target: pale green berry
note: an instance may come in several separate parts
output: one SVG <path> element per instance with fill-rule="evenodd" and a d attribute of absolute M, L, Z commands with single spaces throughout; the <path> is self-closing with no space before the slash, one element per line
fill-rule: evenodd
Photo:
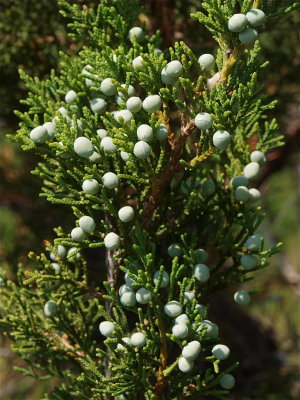
<path fill-rule="evenodd" d="M 182 356 L 189 360 L 195 360 L 199 354 L 201 349 L 201 345 L 200 342 L 195 340 L 195 341 L 190 342 L 185 346 L 183 347 L 182 352 Z"/>
<path fill-rule="evenodd" d="M 131 97 L 135 95 L 135 88 L 131 85 L 121 84 L 121 87 L 125 89 L 126 91 L 127 89 L 127 93 L 129 97 Z M 121 91 L 117 91 L 119 92 L 117 93 L 120 98 L 124 101 L 124 96 L 122 92 Z"/>
<path fill-rule="evenodd" d="M 169 274 L 165 271 L 163 271 L 162 278 L 160 285 L 160 288 L 164 288 L 168 286 L 169 282 Z M 153 281 L 156 286 L 158 285 L 160 272 L 159 270 L 155 272 L 153 277 Z"/>
<path fill-rule="evenodd" d="M 101 334 L 106 337 L 112 337 L 115 328 L 115 324 L 113 322 L 109 321 L 102 321 L 99 325 L 99 329 Z"/>
<path fill-rule="evenodd" d="M 247 46 L 249 46 L 251 47 L 257 39 L 258 37 L 258 33 L 255 29 L 251 28 L 247 28 L 246 30 L 240 33 L 239 34 L 238 36 L 240 41 Z"/>
<path fill-rule="evenodd" d="M 138 303 L 143 304 L 148 304 L 151 299 L 151 292 L 145 288 L 140 288 L 136 293 L 136 299 Z"/>
<path fill-rule="evenodd" d="M 119 219 L 123 222 L 129 222 L 133 220 L 134 218 L 134 211 L 132 207 L 130 206 L 124 206 L 118 211 L 118 215 Z"/>
<path fill-rule="evenodd" d="M 251 180 L 255 180 L 259 175 L 260 169 L 260 165 L 256 162 L 251 162 L 247 164 L 244 169 L 244 175 L 247 179 Z"/>
<path fill-rule="evenodd" d="M 140 98 L 135 96 L 131 97 L 127 100 L 126 105 L 127 109 L 132 113 L 135 113 L 141 110 L 142 106 L 142 102 Z"/>
<path fill-rule="evenodd" d="M 100 98 L 95 98 L 90 101 L 90 106 L 91 110 L 95 113 L 101 114 L 105 112 L 107 105 L 106 101 L 104 99 Z"/>
<path fill-rule="evenodd" d="M 68 251 L 67 256 L 68 261 L 73 263 L 81 258 L 81 255 L 79 251 L 78 251 L 79 249 L 75 247 L 71 247 Z"/>
<path fill-rule="evenodd" d="M 170 317 L 176 317 L 182 313 L 182 305 L 178 302 L 174 300 L 170 301 L 164 306 L 164 312 Z"/>
<path fill-rule="evenodd" d="M 61 115 L 66 116 L 68 115 L 68 111 L 65 107 L 61 107 L 57 110 L 59 111 Z"/>
<path fill-rule="evenodd" d="M 105 187 L 109 189 L 113 189 L 117 187 L 118 187 L 119 181 L 119 179 L 117 175 L 112 172 L 107 172 L 102 178 L 102 182 Z"/>
<path fill-rule="evenodd" d="M 77 93 L 73 90 L 71 90 L 67 92 L 65 96 L 65 100 L 67 104 L 71 104 L 76 100 L 78 96 Z"/>
<path fill-rule="evenodd" d="M 49 138 L 53 138 L 57 132 L 56 131 L 56 124 L 53 122 L 47 122 L 43 124 L 43 126 L 47 131 L 47 135 L 48 133 Z"/>
<path fill-rule="evenodd" d="M 143 66 L 143 58 L 141 56 L 137 56 L 139 57 L 134 58 L 132 62 L 133 69 L 134 68 L 142 68 Z"/>
<path fill-rule="evenodd" d="M 190 372 L 193 369 L 194 365 L 194 361 L 186 359 L 185 357 L 180 357 L 178 363 L 178 367 L 181 372 L 186 373 Z"/>
<path fill-rule="evenodd" d="M 215 183 L 211 180 L 207 180 L 203 182 L 201 186 L 201 192 L 202 192 L 204 196 L 209 196 L 215 193 L 216 187 Z"/>
<path fill-rule="evenodd" d="M 93 162 L 94 163 L 99 163 L 101 160 L 101 155 L 98 153 L 94 151 L 92 155 L 89 157 L 89 161 Z"/>
<path fill-rule="evenodd" d="M 95 85 L 94 81 L 91 79 L 89 78 L 98 78 L 98 75 L 94 74 L 90 71 L 92 68 L 92 66 L 91 65 L 87 65 L 83 68 L 82 73 L 84 75 L 88 77 L 84 79 L 87 87 L 90 87 Z"/>
<path fill-rule="evenodd" d="M 250 190 L 249 188 L 249 198 L 251 202 L 255 202 L 260 200 L 261 196 L 261 194 L 259 190 L 255 188 L 251 188 Z"/>
<path fill-rule="evenodd" d="M 117 96 L 116 97 L 116 101 L 118 105 L 123 107 L 125 105 L 126 101 L 124 98 L 125 97 Z M 112 112 L 112 113 L 114 116 L 116 112 Z"/>
<path fill-rule="evenodd" d="M 143 333 L 139 332 L 132 334 L 130 340 L 132 346 L 137 347 L 143 347 L 146 343 L 146 337 Z"/>
<path fill-rule="evenodd" d="M 220 386 L 225 389 L 228 390 L 233 388 L 235 384 L 235 378 L 230 374 L 225 374 L 220 380 Z"/>
<path fill-rule="evenodd" d="M 56 272 L 60 272 L 61 270 L 61 269 L 58 263 L 51 263 L 51 265 L 54 269 Z"/>
<path fill-rule="evenodd" d="M 168 252 L 169 256 L 173 258 L 176 257 L 180 257 L 182 254 L 182 250 L 179 244 L 175 243 L 172 243 L 168 248 Z"/>
<path fill-rule="evenodd" d="M 230 350 L 226 345 L 218 344 L 214 346 L 212 350 L 212 354 L 219 360 L 224 360 L 228 358 L 230 354 Z"/>
<path fill-rule="evenodd" d="M 131 42 L 133 42 L 135 37 L 136 42 L 141 42 L 144 38 L 144 33 L 142 28 L 138 27 L 134 27 L 129 30 L 129 32 L 128 37 Z"/>
<path fill-rule="evenodd" d="M 162 104 L 162 101 L 160 96 L 158 95 L 151 95 L 147 97 L 146 97 L 144 101 L 143 102 L 143 108 L 146 112 L 151 113 L 153 113 L 159 110 Z"/>
<path fill-rule="evenodd" d="M 215 58 L 210 54 L 204 54 L 200 56 L 198 60 L 199 63 L 201 68 L 206 71 L 209 71 L 213 69 L 215 65 Z"/>
<path fill-rule="evenodd" d="M 241 14 L 234 14 L 228 21 L 228 29 L 233 32 L 240 32 L 244 31 L 247 26 L 248 21 L 245 15 L 240 13 Z"/>
<path fill-rule="evenodd" d="M 84 216 L 79 219 L 79 225 L 83 232 L 87 233 L 91 233 L 95 231 L 96 226 L 95 222 L 93 218 L 89 216 Z"/>
<path fill-rule="evenodd" d="M 57 304 L 52 300 L 50 300 L 46 302 L 44 306 L 44 313 L 46 317 L 53 317 L 57 312 L 57 308 L 58 310 Z"/>
<path fill-rule="evenodd" d="M 178 318 L 177 316 L 174 321 L 176 325 L 177 324 L 188 324 L 186 323 L 190 322 L 189 317 L 185 314 L 180 314 L 179 316 L 178 314 Z"/>
<path fill-rule="evenodd" d="M 43 143 L 49 138 L 47 129 L 43 126 L 39 126 L 30 131 L 30 138 L 33 142 L 38 143 L 38 144 Z"/>
<path fill-rule="evenodd" d="M 114 84 L 113 83 L 111 78 L 105 78 L 101 83 L 100 88 L 103 93 L 108 96 L 111 96 L 116 94 L 117 92 L 117 90 Z"/>
<path fill-rule="evenodd" d="M 137 136 L 139 140 L 147 142 L 151 142 L 153 139 L 153 131 L 152 127 L 146 124 L 143 124 L 139 126 L 137 130 Z"/>
<path fill-rule="evenodd" d="M 265 163 L 266 159 L 265 155 L 260 151 L 256 150 L 257 151 L 253 151 L 250 155 L 250 159 L 252 162 L 256 162 L 262 165 Z"/>
<path fill-rule="evenodd" d="M 66 256 L 67 252 L 66 248 L 62 245 L 58 245 L 57 248 L 57 255 L 62 259 L 64 259 Z"/>
<path fill-rule="evenodd" d="M 79 227 L 75 227 L 77 228 L 72 229 L 71 234 L 72 239 L 76 241 L 80 242 L 86 239 L 86 235 L 83 230 Z"/>
<path fill-rule="evenodd" d="M 202 329 L 206 328 L 206 332 L 205 337 L 206 335 L 208 339 L 215 339 L 218 337 L 219 333 L 219 329 L 217 325 L 208 320 L 203 320 L 201 324 L 198 328 L 197 331 L 201 331 Z"/>
<path fill-rule="evenodd" d="M 92 142 L 87 138 L 83 137 L 78 137 L 74 142 L 74 151 L 80 156 L 86 158 L 90 157 L 93 154 L 94 150 Z"/>
<path fill-rule="evenodd" d="M 196 304 L 195 309 L 199 314 L 200 316 L 201 314 L 202 319 L 205 315 L 206 311 L 206 307 L 202 304 Z"/>
<path fill-rule="evenodd" d="M 164 141 L 168 136 L 168 131 L 167 127 L 163 124 L 159 124 L 161 125 L 156 129 L 154 133 L 157 140 L 162 141 Z"/>
<path fill-rule="evenodd" d="M 253 269 L 258 265 L 258 261 L 257 258 L 252 255 L 246 254 L 245 254 L 241 256 L 240 261 L 240 262 L 244 269 L 248 270 L 252 270 Z"/>
<path fill-rule="evenodd" d="M 64 115 L 66 116 L 63 116 L 63 118 L 66 122 L 68 125 L 72 125 L 72 121 L 70 117 L 68 115 Z"/>
<path fill-rule="evenodd" d="M 83 182 L 82 187 L 83 192 L 87 194 L 94 194 L 98 193 L 98 192 L 100 188 L 98 181 L 94 179 L 88 179 Z"/>
<path fill-rule="evenodd" d="M 120 296 L 126 292 L 130 292 L 131 293 L 133 292 L 132 288 L 128 285 L 126 284 L 124 284 L 120 286 L 119 291 L 119 296 Z"/>
<path fill-rule="evenodd" d="M 95 84 L 94 80 L 93 80 L 89 78 L 85 78 L 85 83 L 87 87 L 91 87 L 95 85 Z M 89 76 L 92 78 L 98 78 L 98 75 L 90 73 Z"/>
<path fill-rule="evenodd" d="M 115 250 L 120 247 L 120 239 L 118 235 L 113 232 L 110 232 L 105 236 L 104 241 L 105 247 L 109 250 Z"/>
<path fill-rule="evenodd" d="M 151 148 L 147 142 L 143 141 L 138 141 L 135 145 L 133 151 L 134 155 L 139 159 L 143 159 L 147 158 L 150 154 L 151 152 Z"/>
<path fill-rule="evenodd" d="M 247 187 L 243 186 L 238 186 L 235 190 L 235 194 L 234 192 L 235 198 L 236 200 L 242 202 L 246 202 L 248 201 L 250 196 L 249 195 L 249 191 Z"/>
<path fill-rule="evenodd" d="M 230 144 L 231 138 L 230 133 L 224 130 L 219 130 L 213 134 L 213 143 L 216 148 L 222 151 L 227 149 L 227 148 Z"/>
<path fill-rule="evenodd" d="M 173 326 L 172 331 L 173 335 L 175 335 L 178 339 L 182 339 L 186 337 L 187 337 L 188 333 L 188 329 L 185 323 L 178 323 Z"/>
<path fill-rule="evenodd" d="M 77 125 L 80 131 L 81 130 L 82 131 L 84 126 L 83 122 L 79 119 L 76 120 L 77 124 Z M 72 122 L 73 124 L 73 121 Z"/>
<path fill-rule="evenodd" d="M 194 275 L 196 279 L 200 282 L 207 282 L 210 277 L 210 271 L 208 267 L 204 264 L 196 264 L 194 268 Z"/>
<path fill-rule="evenodd" d="M 98 136 L 102 139 L 107 136 L 108 136 L 108 134 L 107 130 L 103 129 L 99 129 L 96 131 Z"/>
<path fill-rule="evenodd" d="M 248 238 L 245 243 L 246 248 L 250 251 L 259 251 L 261 246 L 262 238 L 263 238 L 261 234 L 257 233 L 249 237 Z"/>
<path fill-rule="evenodd" d="M 101 149 L 102 147 L 104 151 L 108 153 L 115 153 L 117 151 L 117 147 L 113 142 L 112 138 L 108 136 L 107 136 L 103 138 L 100 143 Z"/>
<path fill-rule="evenodd" d="M 191 301 L 195 299 L 195 293 L 192 291 L 185 291 L 184 294 L 184 304 L 185 304 L 189 301 Z"/>
<path fill-rule="evenodd" d="M 62 152 L 58 151 L 57 152 L 61 158 L 70 158 L 71 156 L 70 154 L 66 152 L 66 148 L 65 148 L 63 143 L 62 142 L 61 140 L 60 142 L 58 142 L 59 147 L 60 145 L 61 151 Z"/>
<path fill-rule="evenodd" d="M 247 178 L 244 176 L 237 176 L 233 178 L 232 178 L 231 182 L 230 182 L 233 187 L 236 188 L 240 186 L 248 186 L 249 183 L 248 178 Z"/>
<path fill-rule="evenodd" d="M 50 259 L 53 260 L 57 260 L 56 255 L 54 253 L 50 253 Z"/>
<path fill-rule="evenodd" d="M 92 66 L 88 64 L 89 65 L 85 65 L 81 72 L 83 75 L 89 75 L 91 74 L 90 70 L 93 68 Z"/>
<path fill-rule="evenodd" d="M 249 294 L 248 292 L 243 290 L 238 290 L 234 295 L 234 301 L 238 304 L 243 305 L 247 305 L 249 304 L 251 299 Z"/>
<path fill-rule="evenodd" d="M 4 288 L 5 286 L 5 282 L 3 278 L 1 276 L 0 279 L 0 288 Z"/>
<path fill-rule="evenodd" d="M 116 112 L 115 111 L 114 117 L 117 122 L 121 122 L 121 119 L 123 119 L 126 124 L 130 123 L 130 122 L 133 118 L 133 114 L 128 110 L 121 110 Z"/>
<path fill-rule="evenodd" d="M 169 85 L 174 84 L 177 80 L 177 78 L 172 76 L 168 75 L 166 71 L 166 68 L 163 68 L 161 72 L 161 80 L 164 84 Z"/>
<path fill-rule="evenodd" d="M 120 297 L 120 303 L 124 306 L 128 307 L 132 307 L 135 306 L 136 302 L 136 296 L 134 292 L 132 290 L 131 292 L 127 291 L 123 293 L 122 294 Z"/>
<path fill-rule="evenodd" d="M 252 27 L 256 27 L 261 25 L 265 22 L 266 16 L 264 12 L 262 10 L 258 9 L 252 9 L 247 12 L 246 17 L 248 22 Z"/>
<path fill-rule="evenodd" d="M 187 324 L 189 321 L 189 319 L 187 315 L 185 314 L 181 314 L 175 318 L 175 324 Z"/>
<path fill-rule="evenodd" d="M 170 62 L 165 66 L 165 70 L 166 74 L 172 78 L 179 78 L 179 76 L 181 76 L 183 72 L 183 67 L 180 61 L 176 60 Z"/>
<path fill-rule="evenodd" d="M 195 118 L 195 124 L 198 129 L 204 130 L 208 130 L 213 125 L 213 121 L 209 114 L 205 112 L 201 112 L 197 114 Z"/>
<path fill-rule="evenodd" d="M 195 252 L 200 263 L 205 263 L 208 259 L 208 254 L 204 249 L 198 248 L 200 249 L 196 249 Z"/>
<path fill-rule="evenodd" d="M 130 157 L 128 153 L 123 151 L 121 151 L 120 154 L 123 161 L 125 162 L 129 161 Z"/>
<path fill-rule="evenodd" d="M 129 345 L 131 345 L 131 342 L 129 337 L 124 337 L 123 336 L 122 341 L 125 343 Z M 125 349 L 126 351 L 126 347 L 120 343 L 117 344 L 117 349 L 120 350 L 124 351 Z M 125 397 L 122 396 L 124 400 L 125 400 Z"/>
<path fill-rule="evenodd" d="M 134 279 L 130 276 L 128 272 L 126 272 L 124 279 L 126 283 L 126 285 L 132 289 L 132 285 L 135 283 L 136 283 Z"/>

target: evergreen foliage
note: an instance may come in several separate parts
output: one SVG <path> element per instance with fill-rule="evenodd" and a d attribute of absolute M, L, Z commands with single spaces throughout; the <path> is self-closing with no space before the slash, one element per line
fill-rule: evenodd
<path fill-rule="evenodd" d="M 31 77 L 22 71 L 21 75 L 30 94 L 23 102 L 28 111 L 16 113 L 21 120 L 19 132 L 10 138 L 21 144 L 24 150 L 32 150 L 42 158 L 33 172 L 43 180 L 42 196 L 52 203 L 65 205 L 74 215 L 74 229 L 70 233 L 58 226 L 54 243 L 47 242 L 44 255 L 29 254 L 34 270 L 26 272 L 20 264 L 17 284 L 11 281 L 3 274 L 1 284 L 3 303 L 2 329 L 12 341 L 14 351 L 28 363 L 28 368 L 20 371 L 37 379 L 60 378 L 60 382 L 54 391 L 43 399 L 174 399 L 206 397 L 226 400 L 234 382 L 232 374 L 239 363 L 230 360 L 228 347 L 221 344 L 222 333 L 209 319 L 209 300 L 215 293 L 252 279 L 252 272 L 266 267 L 271 256 L 280 250 L 280 243 L 268 248 L 258 230 L 265 215 L 255 203 L 260 195 L 247 187 L 252 186 L 264 161 L 264 154 L 282 144 L 276 120 L 267 121 L 267 112 L 275 107 L 275 102 L 269 102 L 259 82 L 259 72 L 268 66 L 261 61 L 259 41 L 242 44 L 238 33 L 228 30 L 228 20 L 236 13 L 246 14 L 252 8 L 262 9 L 268 19 L 292 10 L 296 5 L 291 3 L 279 10 L 276 1 L 236 1 L 206 0 L 192 16 L 209 30 L 219 46 L 213 61 L 210 56 L 198 61 L 198 56 L 183 42 L 178 42 L 170 49 L 159 51 L 160 33 L 148 34 L 143 24 L 133 31 L 142 9 L 139 1 L 102 0 L 96 8 L 81 8 L 64 0 L 60 0 L 61 13 L 70 19 L 71 39 L 86 43 L 76 57 L 61 54 L 61 74 L 53 73 L 47 81 Z M 86 260 L 92 248 L 99 250 L 99 270 L 93 272 Z M 243 306 L 251 300 L 249 294 L 241 290 L 231 296 Z M 208 124 L 206 130 L 199 129 L 202 123 Z"/>

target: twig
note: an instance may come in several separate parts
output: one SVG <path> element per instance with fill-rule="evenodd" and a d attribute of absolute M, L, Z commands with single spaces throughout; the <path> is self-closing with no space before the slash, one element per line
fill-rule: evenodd
<path fill-rule="evenodd" d="M 162 392 L 163 392 L 164 388 L 166 385 L 166 378 L 163 372 L 164 372 L 165 368 L 166 370 L 168 353 L 167 342 L 166 333 L 163 324 L 162 320 L 158 316 L 158 324 L 160 335 L 161 346 L 160 357 L 160 365 L 157 376 L 157 380 L 155 386 L 155 396 L 157 400 L 159 400 Z"/>
<path fill-rule="evenodd" d="M 74 357 L 75 354 L 78 358 L 83 358 L 85 357 L 85 353 L 83 351 L 79 351 L 74 348 L 69 342 L 68 340 L 68 336 L 65 334 L 64 333 L 61 337 L 59 334 L 55 333 L 55 336 L 63 347 L 67 350 L 66 353 L 71 356 Z M 48 332 L 46 335 L 48 336 Z"/>
<path fill-rule="evenodd" d="M 225 55 L 226 58 L 222 69 L 220 72 L 220 81 L 223 85 L 224 84 L 226 83 L 229 75 L 236 63 L 239 55 L 245 48 L 246 47 L 242 44 L 238 46 L 237 46 L 232 50 L 234 51 L 229 52 L 229 56 Z"/>
<path fill-rule="evenodd" d="M 195 127 L 194 120 L 190 120 L 181 130 L 179 138 L 177 140 L 173 139 L 172 133 L 169 141 L 170 147 L 170 156 L 169 161 L 166 167 L 160 176 L 157 176 L 152 179 L 152 186 L 150 194 L 146 203 L 145 202 L 142 225 L 145 230 L 148 226 L 150 221 L 153 213 L 155 209 L 158 205 L 164 191 L 168 183 L 174 175 L 178 170 L 183 168 L 179 163 L 182 153 L 184 146 L 189 135 Z"/>

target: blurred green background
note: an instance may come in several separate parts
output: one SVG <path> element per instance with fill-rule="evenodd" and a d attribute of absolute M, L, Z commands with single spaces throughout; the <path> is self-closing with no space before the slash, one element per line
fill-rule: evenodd
<path fill-rule="evenodd" d="M 263 195 L 261 205 L 267 216 L 261 229 L 269 243 L 280 241 L 284 243 L 282 253 L 274 257 L 269 268 L 256 274 L 256 279 L 248 283 L 248 289 L 257 292 L 250 306 L 243 310 L 229 303 L 234 317 L 244 322 L 234 333 L 238 348 L 237 356 L 241 361 L 241 374 L 234 398 L 247 399 L 287 400 L 300 398 L 300 303 L 300 151 L 300 48 L 299 43 L 300 12 L 298 11 L 266 24 L 266 29 L 259 37 L 263 48 L 262 57 L 270 61 L 270 65 L 262 76 L 268 95 L 279 100 L 279 104 L 270 117 L 276 116 L 280 123 L 280 133 L 286 136 L 286 146 L 268 155 L 268 162 L 258 186 Z M 43 240 L 54 238 L 53 229 L 66 214 L 63 208 L 47 204 L 44 199 L 38 196 L 41 182 L 30 173 L 37 161 L 34 155 L 21 151 L 18 145 L 9 142 L 4 134 L 16 131 L 18 122 L 13 113 L 13 109 L 23 109 L 18 100 L 26 95 L 25 89 L 18 76 L 18 69 L 23 68 L 32 75 L 47 76 L 52 68 L 59 69 L 59 51 L 64 51 L 71 55 L 80 48 L 80 43 L 74 43 L 67 37 L 66 28 L 67 22 L 60 17 L 56 0 L 25 1 L 21 0 L 0 0 L 0 166 L 1 176 L 0 229 L 1 233 L 0 262 L 10 277 L 14 280 L 18 262 L 27 263 L 28 250 L 43 251 Z M 207 32 L 187 16 L 197 8 L 198 1 L 145 0 L 146 13 L 141 16 L 150 30 L 161 29 L 164 35 L 163 48 L 168 47 L 174 40 L 183 39 L 198 53 L 213 51 L 214 42 Z M 33 400 L 42 398 L 44 392 L 51 390 L 52 382 L 37 382 L 14 371 L 13 367 L 24 365 L 14 355 L 8 342 L 1 336 L 0 349 L 0 399 L 5 400 Z M 231 327 L 220 317 L 220 323 L 230 339 Z M 256 344 L 258 354 L 256 359 L 251 361 L 245 346 L 255 352 Z M 82 6 L 93 6 L 97 1 L 72 0 Z M 224 308 L 228 301 L 226 297 L 219 300 Z M 258 346 L 263 336 L 262 347 Z"/>

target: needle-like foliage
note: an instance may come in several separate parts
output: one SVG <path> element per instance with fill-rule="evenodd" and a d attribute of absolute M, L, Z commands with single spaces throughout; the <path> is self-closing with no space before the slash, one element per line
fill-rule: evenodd
<path fill-rule="evenodd" d="M 205 398 L 226 399 L 235 382 L 232 373 L 239 361 L 230 359 L 228 347 L 222 344 L 222 333 L 209 318 L 209 302 L 215 293 L 252 279 L 252 272 L 266 267 L 270 256 L 279 251 L 280 243 L 269 248 L 258 230 L 264 216 L 259 205 L 260 192 L 253 187 L 265 160 L 265 154 L 283 143 L 275 120 L 267 121 L 268 110 L 275 107 L 275 102 L 269 102 L 260 83 L 260 71 L 269 65 L 260 58 L 259 31 L 264 29 L 264 21 L 289 11 L 296 6 L 290 3 L 278 10 L 277 1 L 205 0 L 192 16 L 210 30 L 219 47 L 214 54 L 196 54 L 183 42 L 176 42 L 173 48 L 160 50 L 161 33 L 150 34 L 138 20 L 142 9 L 139 1 L 103 0 L 94 8 L 81 7 L 60 0 L 61 13 L 73 21 L 69 26 L 72 38 L 85 44 L 75 58 L 61 53 L 61 73 L 42 81 L 21 73 L 29 93 L 25 101 L 28 112 L 17 114 L 21 120 L 19 132 L 10 138 L 42 158 L 33 172 L 43 180 L 42 196 L 52 203 L 59 204 L 74 215 L 74 229 L 68 233 L 63 226 L 56 229 L 57 237 L 53 243 L 46 242 L 45 255 L 30 254 L 32 269 L 26 272 L 20 265 L 17 284 L 3 276 L 1 281 L 3 304 L 2 328 L 13 343 L 14 351 L 28 363 L 25 374 L 42 379 L 57 377 L 60 383 L 45 399 L 188 399 Z M 233 296 L 237 303 L 246 305 L 252 296 L 240 289 Z M 97 271 L 88 264 L 92 248 L 97 250 L 98 266 Z M 234 28 L 228 22 L 235 14 L 243 14 Z"/>

